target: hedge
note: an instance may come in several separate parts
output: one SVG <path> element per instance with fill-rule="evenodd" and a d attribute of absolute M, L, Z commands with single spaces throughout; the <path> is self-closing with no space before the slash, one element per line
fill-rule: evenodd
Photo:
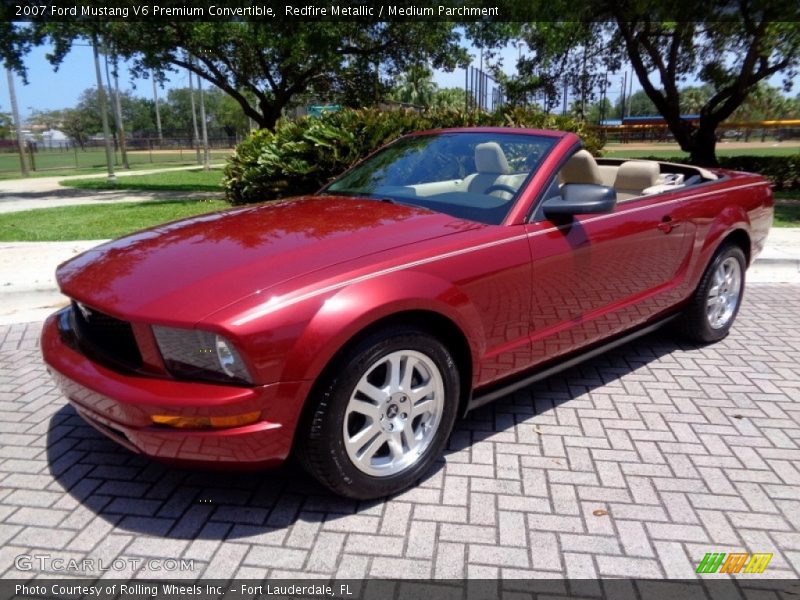
<path fill-rule="evenodd" d="M 756 156 L 752 155 L 730 156 L 724 156 L 718 157 L 719 167 L 731 170 L 757 173 L 763 176 L 771 182 L 776 191 L 800 189 L 800 153 L 792 155 L 784 156 Z M 688 157 L 675 157 L 667 158 L 651 156 L 646 159 L 688 164 Z"/>
<path fill-rule="evenodd" d="M 740 156 L 722 157 L 718 159 L 721 167 L 732 170 L 752 172 L 760 174 L 772 182 L 776 190 L 800 189 L 800 153 L 787 156 Z"/>
<path fill-rule="evenodd" d="M 580 122 L 569 117 L 555 116 L 528 109 L 515 108 L 494 113 L 468 113 L 452 110 L 441 110 L 422 113 L 402 110 L 382 111 L 375 109 L 346 109 L 316 117 L 307 117 L 292 121 L 279 121 L 275 131 L 261 130 L 254 132 L 238 145 L 234 154 L 228 161 L 223 182 L 227 200 L 233 204 L 243 204 L 314 192 L 353 163 L 383 145 L 409 132 L 448 127 L 479 126 L 498 126 L 525 127 L 571 131 L 582 137 L 586 148 L 597 155 L 602 146 L 601 141 Z"/>

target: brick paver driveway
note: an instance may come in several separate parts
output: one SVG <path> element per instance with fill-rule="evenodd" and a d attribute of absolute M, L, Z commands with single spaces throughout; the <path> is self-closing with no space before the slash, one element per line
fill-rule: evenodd
<path fill-rule="evenodd" d="M 357 503 L 330 496 L 292 464 L 274 473 L 210 474 L 169 469 L 129 454 L 87 427 L 53 387 L 35 345 L 39 325 L 6 327 L 0 333 L 0 577 L 15 577 L 20 555 L 34 555 L 33 570 L 48 572 L 56 558 L 101 560 L 122 568 L 113 575 L 159 575 L 157 559 L 187 559 L 175 577 L 295 577 L 305 574 L 344 577 L 571 577 L 624 576 L 688 578 L 706 552 L 774 552 L 765 576 L 797 578 L 800 564 L 800 286 L 751 286 L 734 332 L 722 343 L 702 348 L 677 344 L 664 334 L 654 334 L 480 410 L 458 425 L 445 458 L 420 486 L 388 501 Z"/>

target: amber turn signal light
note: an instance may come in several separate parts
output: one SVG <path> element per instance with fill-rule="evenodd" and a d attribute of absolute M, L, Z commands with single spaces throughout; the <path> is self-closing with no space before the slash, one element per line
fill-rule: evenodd
<path fill-rule="evenodd" d="M 247 413 L 236 415 L 220 417 L 196 417 L 161 415 L 153 415 L 151 418 L 154 424 L 183 429 L 207 429 L 212 428 L 216 429 L 237 427 L 250 424 L 258 420 L 260 416 L 260 411 L 255 411 Z"/>

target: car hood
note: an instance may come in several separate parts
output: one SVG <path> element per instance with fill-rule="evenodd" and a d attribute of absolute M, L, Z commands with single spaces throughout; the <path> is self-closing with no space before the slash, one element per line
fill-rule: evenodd
<path fill-rule="evenodd" d="M 63 292 L 70 297 L 120 318 L 167 323 L 194 323 L 213 312 L 247 296 L 299 276 L 382 251 L 471 229 L 468 222 L 419 208 L 362 198 L 327 196 L 307 196 L 281 202 L 203 215 L 158 226 L 98 246 L 61 265 L 57 271 L 57 280 Z"/>

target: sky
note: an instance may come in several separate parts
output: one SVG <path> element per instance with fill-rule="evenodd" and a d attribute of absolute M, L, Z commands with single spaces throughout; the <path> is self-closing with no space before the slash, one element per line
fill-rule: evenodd
<path fill-rule="evenodd" d="M 28 85 L 24 84 L 19 76 L 15 76 L 15 89 L 21 118 L 25 119 L 35 110 L 50 110 L 71 107 L 77 104 L 80 94 L 88 88 L 96 86 L 96 78 L 92 48 L 86 44 L 73 47 L 56 72 L 46 58 L 49 46 L 35 47 L 25 58 L 25 64 L 28 70 Z M 131 92 L 138 96 L 153 98 L 152 80 L 137 79 L 134 86 L 126 69 L 121 67 L 119 81 L 120 89 Z M 0 112 L 10 112 L 10 105 L 6 77 L 0 77 Z M 166 84 L 165 89 L 173 87 L 188 87 L 188 74 L 184 72 L 171 74 L 170 81 Z M 101 54 L 101 73 L 105 83 L 105 68 Z M 166 95 L 165 91 L 159 87 L 159 96 Z"/>

